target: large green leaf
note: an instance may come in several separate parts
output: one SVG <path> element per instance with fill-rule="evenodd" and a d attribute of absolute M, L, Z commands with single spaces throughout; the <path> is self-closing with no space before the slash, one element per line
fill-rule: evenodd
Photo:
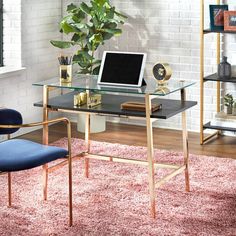
<path fill-rule="evenodd" d="M 112 9 L 107 10 L 106 17 L 108 19 L 113 19 L 115 14 L 114 9 L 115 8 L 110 8 Z"/>
<path fill-rule="evenodd" d="M 79 33 L 75 33 L 71 39 L 71 41 L 76 42 L 82 44 L 83 44 L 83 43 L 86 38 L 87 34 L 83 32 L 77 32 Z"/>
<path fill-rule="evenodd" d="M 80 5 L 80 9 L 85 13 L 88 15 L 90 15 L 91 8 L 85 3 L 83 1 Z"/>
<path fill-rule="evenodd" d="M 77 63 L 81 69 L 80 72 L 83 73 L 98 74 L 99 68 L 101 61 L 93 57 L 94 53 L 100 45 L 103 45 L 105 40 L 111 39 L 113 36 L 120 35 L 122 31 L 118 27 L 119 25 L 124 23 L 124 19 L 128 18 L 114 9 L 116 8 L 111 5 L 109 0 L 90 0 L 90 2 L 88 3 L 83 2 L 78 6 L 72 3 L 67 6 L 68 15 L 63 18 L 60 24 L 60 32 L 67 34 L 72 34 L 71 41 L 59 41 L 51 40 L 52 45 L 59 48 L 69 48 L 72 46 L 78 46 L 77 51 L 73 57 L 73 63 Z"/>
<path fill-rule="evenodd" d="M 107 40 L 111 39 L 114 35 L 114 34 L 104 32 L 102 35 L 103 35 L 103 40 Z"/>
<path fill-rule="evenodd" d="M 50 43 L 54 46 L 62 49 L 69 48 L 72 46 L 73 42 L 62 41 L 50 40 Z"/>
<path fill-rule="evenodd" d="M 98 5 L 102 6 L 108 1 L 106 0 L 97 0 L 95 1 Z"/>
<path fill-rule="evenodd" d="M 67 12 L 70 12 L 78 8 L 77 7 L 77 6 L 72 3 L 71 4 L 67 6 Z"/>
<path fill-rule="evenodd" d="M 83 57 L 78 57 L 78 55 L 75 55 L 73 58 L 73 63 L 75 63 L 80 64 L 78 65 L 82 68 L 88 68 L 90 65 L 90 61 L 86 60 L 85 61 Z"/>
<path fill-rule="evenodd" d="M 75 13 L 73 13 L 72 18 L 74 21 L 75 22 L 77 23 L 86 22 L 86 15 L 79 7 Z"/>
<path fill-rule="evenodd" d="M 66 21 L 62 21 L 64 22 L 61 22 L 60 26 L 62 30 L 65 34 L 68 34 L 74 32 L 79 30 L 75 29 L 75 27 L 73 27 L 70 23 L 69 25 Z"/>
<path fill-rule="evenodd" d="M 104 24 L 103 28 L 106 29 L 106 28 L 109 29 L 113 29 L 117 28 L 118 24 L 117 26 L 117 23 L 113 22 L 108 22 Z"/>
<path fill-rule="evenodd" d="M 78 51 L 77 54 L 83 56 L 86 60 L 90 60 L 88 61 L 94 60 L 94 57 L 89 54 L 88 51 L 86 51 L 80 50 L 82 51 Z"/>
<path fill-rule="evenodd" d="M 95 67 L 92 72 L 93 75 L 98 75 L 99 74 L 100 66 L 100 65 L 96 67 Z"/>
<path fill-rule="evenodd" d="M 101 34 L 100 33 L 96 34 L 92 35 L 93 36 L 89 38 L 89 41 L 92 42 L 97 43 L 102 41 L 103 39 Z"/>
<path fill-rule="evenodd" d="M 93 65 L 97 65 L 95 64 L 100 65 L 101 64 L 101 60 L 94 60 L 93 63 Z"/>
<path fill-rule="evenodd" d="M 91 74 L 91 71 L 89 69 L 85 68 L 86 69 L 80 69 L 82 70 L 78 71 L 78 74 Z"/>
<path fill-rule="evenodd" d="M 105 33 L 106 32 L 117 36 L 119 35 L 123 32 L 122 31 L 121 29 L 103 29 Z"/>
<path fill-rule="evenodd" d="M 87 28 L 87 24 L 83 23 L 75 23 L 71 24 L 72 26 L 73 27 L 79 29 L 86 29 Z"/>

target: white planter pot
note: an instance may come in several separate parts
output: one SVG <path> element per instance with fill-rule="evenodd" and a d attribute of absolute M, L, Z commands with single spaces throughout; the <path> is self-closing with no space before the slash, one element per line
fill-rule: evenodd
<path fill-rule="evenodd" d="M 232 114 L 232 107 L 227 106 L 227 108 L 225 105 L 225 113 L 228 114 Z"/>
<path fill-rule="evenodd" d="M 236 107 L 233 107 L 232 111 L 232 115 L 236 116 Z"/>
<path fill-rule="evenodd" d="M 91 115 L 90 116 L 90 133 L 95 133 L 102 132 L 106 130 L 106 118 L 105 116 Z M 85 131 L 86 115 L 84 114 L 80 114 L 78 115 L 77 126 L 77 130 L 80 132 L 84 133 Z"/>

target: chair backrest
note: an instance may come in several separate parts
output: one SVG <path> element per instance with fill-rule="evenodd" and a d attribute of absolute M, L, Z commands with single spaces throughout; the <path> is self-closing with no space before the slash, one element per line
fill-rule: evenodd
<path fill-rule="evenodd" d="M 0 110 L 0 125 L 21 125 L 22 123 L 22 118 L 21 114 L 17 111 L 12 109 L 3 108 L 1 109 Z M 0 128 L 0 135 L 12 134 L 13 133 L 20 129 L 18 128 Z"/>

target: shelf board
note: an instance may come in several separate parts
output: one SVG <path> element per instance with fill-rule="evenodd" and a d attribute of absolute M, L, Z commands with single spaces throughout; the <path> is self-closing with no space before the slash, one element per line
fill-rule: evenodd
<path fill-rule="evenodd" d="M 80 107 L 74 106 L 73 102 L 74 100 L 73 96 L 78 93 L 77 91 L 59 96 L 54 97 L 49 99 L 48 108 L 55 110 L 65 110 L 81 112 L 87 112 L 101 114 L 107 114 L 121 116 L 125 116 L 146 117 L 145 111 L 141 111 L 123 110 L 121 108 L 121 104 L 128 101 L 136 102 L 144 102 L 144 98 L 137 97 L 131 96 L 123 96 L 107 94 L 102 94 L 102 103 L 99 105 L 92 108 L 88 108 L 87 105 L 83 105 Z M 156 111 L 151 114 L 151 118 L 167 119 L 188 109 L 196 105 L 198 103 L 194 101 L 186 101 L 167 99 L 158 99 L 153 99 L 153 101 L 157 103 L 162 104 L 162 109 Z M 41 107 L 43 106 L 42 102 L 38 102 L 33 105 L 36 106 Z"/>
<path fill-rule="evenodd" d="M 216 125 L 211 125 L 211 122 L 209 122 L 204 125 L 203 126 L 204 129 L 211 129 L 218 130 L 227 131 L 236 132 L 236 128 L 222 126 Z"/>
<path fill-rule="evenodd" d="M 232 77 L 228 79 L 223 79 L 218 77 L 217 73 L 210 75 L 203 78 L 204 81 L 214 81 L 227 82 L 236 83 L 236 77 Z"/>
<path fill-rule="evenodd" d="M 225 33 L 236 34 L 236 31 L 231 31 L 233 30 L 229 31 L 221 30 L 216 30 L 207 29 L 203 30 L 204 35 L 205 34 L 212 33 Z"/>

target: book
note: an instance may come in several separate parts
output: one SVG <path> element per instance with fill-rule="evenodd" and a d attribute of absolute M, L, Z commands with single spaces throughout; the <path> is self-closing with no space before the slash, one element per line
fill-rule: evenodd
<path fill-rule="evenodd" d="M 145 103 L 137 102 L 136 102 L 131 101 L 127 102 L 121 104 L 121 109 L 124 110 L 139 111 L 145 111 L 146 109 Z M 162 105 L 160 104 L 152 104 L 152 108 L 151 106 L 152 112 L 162 109 Z"/>

